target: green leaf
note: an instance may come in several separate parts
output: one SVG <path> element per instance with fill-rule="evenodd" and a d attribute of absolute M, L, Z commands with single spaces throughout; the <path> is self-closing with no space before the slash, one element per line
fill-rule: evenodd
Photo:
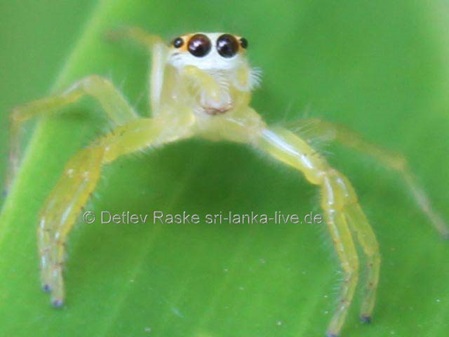
<path fill-rule="evenodd" d="M 264 70 L 262 88 L 255 92 L 253 105 L 269 123 L 283 123 L 310 115 L 342 123 L 364 134 L 368 139 L 405 154 L 438 208 L 449 219 L 446 203 L 448 195 L 449 69 L 446 31 L 448 10 L 442 2 L 378 1 L 196 1 L 82 1 L 72 2 L 3 2 L 0 6 L 0 73 L 1 151 L 4 155 L 0 174 L 6 165 L 7 113 L 15 105 L 39 98 L 93 72 L 110 77 L 144 116 L 148 114 L 146 94 L 147 57 L 143 51 L 126 44 L 112 44 L 103 39 L 106 31 L 124 25 L 136 25 L 168 38 L 191 31 L 228 31 L 248 37 L 251 62 Z M 57 116 L 28 124 L 27 130 L 33 131 L 18 178 L 3 206 L 0 222 L 0 334 L 7 336 L 161 336 L 322 336 L 333 312 L 341 275 L 324 225 L 162 224 L 149 221 L 144 224 L 83 224 L 82 218 L 70 238 L 66 273 L 67 305 L 62 311 L 51 308 L 48 296 L 40 291 L 35 231 L 39 210 L 71 155 L 110 128 L 96 103 L 86 99 Z M 100 217 L 102 211 L 119 214 L 126 212 L 152 215 L 154 211 L 205 215 L 251 213 L 320 214 L 317 191 L 294 171 L 239 145 L 191 140 L 120 160 L 104 169 L 104 178 L 87 209 Z M 397 176 L 364 157 L 339 147 L 323 147 L 331 163 L 351 178 L 380 242 L 383 264 L 374 322 L 368 327 L 358 322 L 359 290 L 343 331 L 343 336 L 446 336 L 449 324 L 445 318 L 449 316 L 449 245 L 437 236 L 402 187 Z"/>

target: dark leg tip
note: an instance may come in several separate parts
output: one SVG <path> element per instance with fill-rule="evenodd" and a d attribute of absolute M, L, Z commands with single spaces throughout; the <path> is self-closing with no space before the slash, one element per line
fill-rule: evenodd
<path fill-rule="evenodd" d="M 360 321 L 363 323 L 367 324 L 371 323 L 372 319 L 372 317 L 367 315 L 361 315 L 360 317 Z"/>
<path fill-rule="evenodd" d="M 56 299 L 52 301 L 52 304 L 54 308 L 62 308 L 64 304 L 63 301 L 64 300 Z"/>
<path fill-rule="evenodd" d="M 46 284 L 42 286 L 42 290 L 45 292 L 49 293 L 51 290 L 51 289 L 50 285 Z"/>

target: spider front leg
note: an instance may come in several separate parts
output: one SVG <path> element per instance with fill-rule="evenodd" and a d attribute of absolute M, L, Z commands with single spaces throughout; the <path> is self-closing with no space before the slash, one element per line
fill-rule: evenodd
<path fill-rule="evenodd" d="M 41 212 L 38 230 L 38 244 L 41 261 L 41 278 L 43 289 L 51 293 L 51 300 L 54 306 L 59 307 L 63 305 L 64 295 L 63 277 L 64 247 L 68 236 L 79 214 L 97 185 L 103 165 L 108 164 L 120 156 L 131 153 L 153 146 L 156 146 L 190 136 L 187 120 L 168 121 L 159 117 L 159 119 L 137 119 L 117 128 L 88 147 L 78 152 L 67 164 L 61 177 L 56 186 L 49 196 Z"/>
<path fill-rule="evenodd" d="M 119 125 L 138 118 L 138 116 L 126 100 L 110 81 L 102 77 L 95 75 L 91 75 L 75 83 L 69 88 L 59 94 L 44 98 L 15 108 L 10 117 L 11 124 L 10 135 L 10 152 L 6 188 L 9 189 L 16 174 L 19 166 L 20 152 L 20 131 L 23 124 L 28 120 L 34 117 L 39 117 L 48 116 L 55 113 L 64 106 L 75 102 L 84 96 L 90 96 L 97 100 L 101 105 L 107 116 L 114 125 Z"/>
<path fill-rule="evenodd" d="M 321 156 L 304 141 L 288 130 L 280 128 L 263 129 L 257 146 L 277 159 L 295 168 L 304 174 L 307 180 L 313 184 L 319 186 L 321 194 L 321 205 L 328 228 L 330 234 L 344 274 L 344 281 L 341 287 L 338 305 L 329 325 L 327 335 L 331 337 L 338 336 L 343 325 L 358 282 L 359 272 L 359 261 L 353 238 L 353 232 L 367 257 L 368 278 L 365 287 L 365 292 L 362 304 L 361 318 L 365 323 L 370 321 L 375 301 L 375 296 L 379 278 L 380 258 L 377 241 L 373 232 L 358 202 L 357 196 L 350 183 L 345 176 L 330 166 L 325 159 Z"/>

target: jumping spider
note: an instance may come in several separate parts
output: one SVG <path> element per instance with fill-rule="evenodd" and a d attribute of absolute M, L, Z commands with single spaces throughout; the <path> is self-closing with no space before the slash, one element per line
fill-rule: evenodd
<path fill-rule="evenodd" d="M 38 229 L 38 243 L 43 290 L 50 293 L 53 306 L 62 307 L 64 300 L 63 268 L 65 242 L 82 208 L 97 185 L 103 166 L 122 156 L 151 147 L 156 148 L 164 144 L 196 136 L 213 141 L 225 140 L 246 144 L 298 170 L 311 183 L 320 189 L 322 211 L 344 275 L 338 303 L 327 330 L 327 336 L 339 336 L 358 283 L 359 261 L 355 244 L 359 244 L 365 256 L 367 276 L 365 281 L 360 316 L 363 322 L 370 322 L 375 302 L 381 260 L 377 240 L 369 223 L 360 206 L 352 185 L 344 175 L 330 166 L 325 158 L 296 133 L 285 128 L 268 126 L 250 105 L 251 93 L 259 83 L 259 72 L 250 66 L 246 56 L 247 40 L 239 36 L 222 33 L 197 33 L 180 36 L 167 45 L 159 37 L 150 35 L 138 28 L 128 28 L 112 33 L 117 38 L 127 38 L 143 45 L 152 52 L 150 87 L 150 99 L 152 118 L 140 118 L 120 92 L 108 79 L 95 75 L 85 77 L 60 93 L 15 108 L 12 115 L 10 170 L 12 177 L 18 169 L 19 150 L 19 131 L 23 122 L 33 117 L 47 115 L 88 95 L 98 101 L 115 128 L 102 136 L 73 156 L 66 165 L 64 173 L 49 196 L 41 212 Z M 428 197 L 415 181 L 403 158 L 367 142 L 355 133 L 340 126 L 314 119 L 314 132 L 333 135 L 334 140 L 374 157 L 384 165 L 398 172 L 420 208 L 443 236 L 449 236 L 449 229 L 441 218 L 432 208 Z M 298 122 L 308 124 L 310 120 Z"/>

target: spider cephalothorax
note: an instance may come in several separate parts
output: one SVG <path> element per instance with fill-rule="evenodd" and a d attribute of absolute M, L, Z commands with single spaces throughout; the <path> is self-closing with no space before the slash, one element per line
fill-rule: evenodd
<path fill-rule="evenodd" d="M 215 95 L 211 95 L 194 81 L 189 83 L 187 89 L 191 95 L 197 98 L 198 107 L 193 107 L 194 110 L 212 115 L 222 114 L 231 110 L 239 103 L 236 96 L 251 92 L 259 82 L 259 71 L 251 68 L 247 60 L 246 53 L 248 42 L 245 38 L 225 33 L 195 33 L 181 36 L 174 39 L 171 43 L 168 53 L 167 64 L 177 69 L 178 74 L 187 71 L 193 67 L 201 70 L 210 77 L 208 87 L 216 86 L 217 90 L 210 91 Z M 177 89 L 181 90 L 182 86 L 178 85 Z"/>

